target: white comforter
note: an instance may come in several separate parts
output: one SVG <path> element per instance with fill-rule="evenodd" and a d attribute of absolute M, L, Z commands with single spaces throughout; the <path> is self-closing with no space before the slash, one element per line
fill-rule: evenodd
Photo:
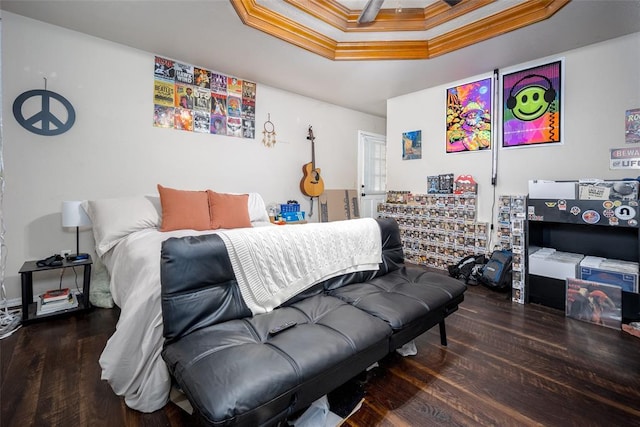
<path fill-rule="evenodd" d="M 126 404 L 131 408 L 144 412 L 151 412 L 162 408 L 167 402 L 171 385 L 170 377 L 166 366 L 161 356 L 163 341 L 163 328 L 160 297 L 160 256 L 162 242 L 171 237 L 180 237 L 190 235 L 210 234 L 212 231 L 199 232 L 191 230 L 182 230 L 162 233 L 155 229 L 145 229 L 131 234 L 121 241 L 102 258 L 111 275 L 111 291 L 114 301 L 122 310 L 114 333 L 108 341 L 99 361 L 102 368 L 102 379 L 107 380 L 116 394 L 124 396 Z"/>
<path fill-rule="evenodd" d="M 123 396 L 127 405 L 132 408 L 144 412 L 151 412 L 162 408 L 168 400 L 171 384 L 170 376 L 161 355 L 163 344 L 163 321 L 161 309 L 160 263 L 162 242 L 168 238 L 216 233 L 210 230 L 198 232 L 191 230 L 160 232 L 155 229 L 144 229 L 130 234 L 102 257 L 111 277 L 110 287 L 114 302 L 120 307 L 121 313 L 114 333 L 108 341 L 99 361 L 102 368 L 102 378 L 108 382 L 116 394 Z M 353 256 L 353 261 L 362 264 L 354 269 L 339 263 L 333 266 L 344 270 L 335 269 L 333 276 L 342 272 L 376 268 L 380 261 L 381 241 L 377 224 L 372 220 L 352 220 L 354 224 L 365 224 L 369 221 L 373 222 L 377 231 L 371 248 L 376 254 L 363 257 Z M 332 244 L 343 245 L 349 254 L 364 253 L 364 243 L 360 239 L 354 248 L 338 237 Z M 311 274 L 316 282 L 332 276 L 323 271 L 321 275 Z M 303 226 L 290 226 L 286 228 L 293 230 Z M 254 223 L 254 227 L 270 223 Z M 343 256 L 345 251 L 335 250 Z M 372 229 L 369 223 L 369 238 Z M 327 260 L 336 260 L 332 255 Z"/>

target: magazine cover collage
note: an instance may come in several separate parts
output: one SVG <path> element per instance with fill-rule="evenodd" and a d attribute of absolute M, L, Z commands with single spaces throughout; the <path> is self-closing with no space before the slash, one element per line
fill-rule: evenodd
<path fill-rule="evenodd" d="M 154 70 L 154 110 L 153 125 L 157 127 L 253 139 L 255 135 L 255 123 L 256 83 L 201 68 L 162 57 L 156 56 Z"/>

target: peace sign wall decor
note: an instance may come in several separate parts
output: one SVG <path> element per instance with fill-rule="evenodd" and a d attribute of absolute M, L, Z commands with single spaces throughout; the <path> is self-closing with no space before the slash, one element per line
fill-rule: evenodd
<path fill-rule="evenodd" d="M 37 89 L 24 92 L 17 97 L 13 104 L 13 113 L 15 118 L 20 125 L 27 130 L 33 133 L 45 136 L 53 136 L 61 134 L 67 131 L 73 126 L 76 117 L 74 108 L 70 102 L 60 94 L 46 90 Z M 25 117 L 23 111 L 24 103 L 32 99 L 40 99 L 41 110 L 29 117 Z M 66 120 L 57 117 L 51 110 L 52 102 L 58 102 L 66 111 L 67 115 Z"/>

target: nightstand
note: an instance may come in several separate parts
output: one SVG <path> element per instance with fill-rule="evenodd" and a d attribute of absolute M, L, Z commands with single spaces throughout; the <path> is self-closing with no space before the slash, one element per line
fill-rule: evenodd
<path fill-rule="evenodd" d="M 25 262 L 19 272 L 21 276 L 22 294 L 22 323 L 25 324 L 38 320 L 55 317 L 75 312 L 85 311 L 91 308 L 89 299 L 91 268 L 92 260 L 90 256 L 86 260 L 71 262 L 64 260 L 61 266 L 49 266 L 41 267 L 37 266 L 37 261 L 29 261 Z M 37 315 L 37 303 L 33 301 L 33 273 L 51 270 L 62 269 L 83 266 L 83 283 L 82 294 L 78 294 L 78 307 L 47 314 Z"/>

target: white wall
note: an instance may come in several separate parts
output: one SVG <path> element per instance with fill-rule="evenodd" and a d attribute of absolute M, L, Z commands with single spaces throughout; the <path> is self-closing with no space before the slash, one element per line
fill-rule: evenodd
<path fill-rule="evenodd" d="M 154 53 L 144 52 L 12 14 L 2 12 L 3 137 L 6 185 L 4 208 L 7 247 L 6 282 L 9 298 L 20 297 L 18 270 L 25 260 L 39 259 L 65 248 L 75 250 L 75 231 L 61 229 L 61 201 L 91 199 L 156 193 L 156 184 L 185 189 L 212 189 L 223 192 L 260 192 L 267 203 L 296 199 L 308 206 L 299 190 L 303 164 L 311 160 L 310 142 L 306 139 L 308 126 L 312 124 L 316 141 L 316 163 L 321 167 L 326 188 L 356 188 L 357 130 L 385 133 L 385 119 L 350 110 L 262 85 L 258 80 L 256 112 L 256 139 L 252 140 L 155 128 L 152 124 L 153 73 Z M 47 78 L 47 89 L 61 94 L 73 104 L 78 118 L 72 129 L 58 136 L 44 137 L 29 132 L 18 125 L 12 114 L 12 104 L 16 97 L 27 90 L 44 88 L 43 76 Z M 263 125 L 269 113 L 275 126 L 278 142 L 274 148 L 265 148 L 261 142 Z M 87 251 L 93 246 L 91 232 L 81 232 L 80 250 Z M 173 58 L 187 63 L 189 58 Z M 217 71 L 225 73 L 223 63 Z"/>
<path fill-rule="evenodd" d="M 640 107 L 640 32 L 632 35 L 570 51 L 548 58 L 541 58 L 536 64 L 564 57 L 564 145 L 546 147 L 542 146 L 498 151 L 498 175 L 496 194 L 526 194 L 529 179 L 572 180 L 583 178 L 615 179 L 640 176 L 640 170 L 609 170 L 609 148 L 625 147 L 624 128 L 625 110 Z M 487 74 L 424 90 L 389 100 L 387 106 L 387 170 L 389 190 L 409 190 L 415 193 L 426 193 L 426 176 L 444 173 L 471 174 L 479 184 L 478 220 L 490 222 L 493 193 L 491 185 L 492 152 L 477 152 L 445 154 L 445 130 L 446 88 L 491 76 L 492 69 Z M 422 159 L 402 161 L 401 133 L 414 130 L 422 130 Z M 523 64 L 513 64 L 513 68 L 522 68 Z"/>

